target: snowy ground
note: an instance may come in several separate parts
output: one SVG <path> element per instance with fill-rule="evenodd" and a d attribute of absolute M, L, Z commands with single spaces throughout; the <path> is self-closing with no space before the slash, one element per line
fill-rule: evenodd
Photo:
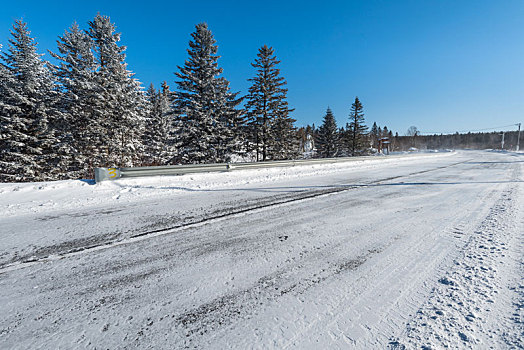
<path fill-rule="evenodd" d="M 98 185 L 79 181 L 0 185 L 0 348 L 240 348 L 294 348 L 298 349 L 349 348 L 516 348 L 524 348 L 524 198 L 524 154 L 466 151 L 391 159 L 384 157 L 362 162 L 145 179 L 123 179 Z"/>

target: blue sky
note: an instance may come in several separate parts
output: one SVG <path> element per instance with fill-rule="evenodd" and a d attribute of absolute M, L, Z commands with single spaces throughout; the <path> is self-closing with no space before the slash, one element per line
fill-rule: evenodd
<path fill-rule="evenodd" d="M 524 0 L 494 1 L 485 0 L 469 1 L 298 1 L 103 1 L 3 1 L 0 16 L 0 42 L 5 48 L 14 19 L 24 18 L 39 44 L 39 51 L 56 50 L 56 39 L 76 20 L 84 29 L 97 12 L 109 16 L 122 34 L 122 43 L 127 46 L 127 63 L 146 87 L 151 81 L 158 87 L 164 79 L 174 88 L 176 66 L 184 63 L 188 41 L 196 23 L 206 21 L 219 44 L 220 63 L 233 90 L 246 94 L 249 84 L 246 80 L 255 74 L 251 65 L 259 47 L 265 44 L 274 47 L 281 64 L 281 72 L 288 82 L 290 105 L 296 109 L 293 115 L 299 126 L 311 123 L 319 125 L 327 107 L 331 106 L 339 125 L 345 125 L 352 101 L 358 95 L 364 105 L 366 121 L 371 125 L 374 121 L 403 135 L 411 124 L 426 132 L 449 132 L 483 129 L 524 122 Z"/>

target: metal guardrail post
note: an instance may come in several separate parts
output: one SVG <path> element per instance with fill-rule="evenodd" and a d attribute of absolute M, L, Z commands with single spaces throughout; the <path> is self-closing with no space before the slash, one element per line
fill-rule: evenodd
<path fill-rule="evenodd" d="M 96 168 L 94 169 L 95 177 L 95 183 L 98 183 L 102 181 L 108 180 L 112 180 L 117 179 L 121 177 L 121 173 L 119 168 Z"/>

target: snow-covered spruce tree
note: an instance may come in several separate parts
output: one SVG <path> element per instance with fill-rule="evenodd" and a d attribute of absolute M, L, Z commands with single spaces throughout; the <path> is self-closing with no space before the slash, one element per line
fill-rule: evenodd
<path fill-rule="evenodd" d="M 298 157 L 300 152 L 300 142 L 298 138 L 294 124 L 296 120 L 290 117 L 289 113 L 294 110 L 289 109 L 287 101 L 283 100 L 271 128 L 272 140 L 272 144 L 269 149 L 270 153 L 269 154 L 272 159 L 277 160 L 294 159 Z"/>
<path fill-rule="evenodd" d="M 196 24 L 196 31 L 192 33 L 188 51 L 189 57 L 185 62 L 184 66 L 178 66 L 179 72 L 174 73 L 178 77 L 176 97 L 173 104 L 173 108 L 176 118 L 177 137 L 176 141 L 178 149 L 177 161 L 184 163 L 211 163 L 228 161 L 230 155 L 239 152 L 243 127 L 242 111 L 237 108 L 242 99 L 237 97 L 238 93 L 230 92 L 229 83 L 224 77 L 220 77 L 223 71 L 218 65 L 218 47 L 214 38 L 206 23 Z"/>
<path fill-rule="evenodd" d="M 86 32 L 81 30 L 77 24 L 72 25 L 57 42 L 59 53 L 49 53 L 60 62 L 53 70 L 62 88 L 61 107 L 64 113 L 64 123 L 61 131 L 62 143 L 67 143 L 71 151 L 69 158 L 69 177 L 74 178 L 92 176 L 93 161 L 97 159 L 100 152 L 101 143 L 98 136 L 107 134 L 101 124 L 100 113 L 96 113 L 97 102 L 96 97 L 99 91 L 95 78 L 96 65 L 93 51 L 93 42 Z"/>
<path fill-rule="evenodd" d="M 93 154 L 94 166 L 131 166 L 139 163 L 142 150 L 142 138 L 145 109 L 145 98 L 139 82 L 133 78 L 134 74 L 128 70 L 125 61 L 125 46 L 119 46 L 120 33 L 115 33 L 115 25 L 111 22 L 109 17 L 98 14 L 89 24 L 89 29 L 87 33 L 93 42 L 93 51 L 97 68 L 94 74 L 94 81 L 96 85 L 94 100 L 91 111 L 91 115 L 97 129 L 90 131 L 96 138 L 88 141 L 96 146 L 97 154 Z"/>
<path fill-rule="evenodd" d="M 23 161 L 28 162 L 30 161 L 21 159 L 24 154 L 17 154 L 17 150 L 22 149 L 23 143 L 17 141 L 17 139 L 24 140 L 28 138 L 25 134 L 26 124 L 31 124 L 30 120 L 18 118 L 15 116 L 20 113 L 20 109 L 15 102 L 21 100 L 16 88 L 17 84 L 14 76 L 10 70 L 2 63 L 0 63 L 0 182 L 21 180 L 15 176 L 18 174 L 23 175 L 24 166 L 19 162 Z M 33 161 L 32 156 L 29 160 Z"/>
<path fill-rule="evenodd" d="M 325 115 L 323 120 L 323 124 L 319 127 L 318 132 L 316 143 L 317 147 L 317 151 L 320 157 L 333 157 L 337 156 L 338 152 L 338 141 L 339 137 L 337 124 L 333 114 L 330 108 L 328 107 Z"/>
<path fill-rule="evenodd" d="M 371 129 L 370 133 L 370 137 L 372 142 L 372 147 L 374 148 L 378 148 L 378 144 L 380 136 L 379 129 L 376 123 L 377 122 L 374 122 Z"/>
<path fill-rule="evenodd" d="M 338 135 L 339 135 L 337 144 L 340 156 L 348 156 L 347 139 L 347 133 L 343 126 L 341 126 L 338 130 Z M 347 122 L 346 125 L 347 127 Z"/>
<path fill-rule="evenodd" d="M 270 158 L 279 158 L 286 157 L 297 151 L 295 132 L 293 124 L 295 120 L 291 119 L 288 114 L 294 110 L 288 108 L 288 104 L 286 99 L 287 89 L 283 87 L 286 83 L 284 77 L 280 76 L 280 70 L 276 67 L 280 63 L 274 54 L 274 49 L 265 45 L 260 48 L 255 61 L 252 65 L 257 71 L 255 78 L 248 79 L 252 84 L 249 90 L 246 106 L 248 122 L 249 137 L 256 152 L 256 159 L 264 161 Z"/>
<path fill-rule="evenodd" d="M 146 104 L 145 127 L 144 133 L 142 136 L 143 148 L 142 161 L 142 165 L 161 165 L 156 163 L 155 162 L 155 156 L 158 154 L 157 149 L 158 136 L 155 128 L 157 125 L 157 113 L 159 108 L 158 93 L 152 82 L 145 93 Z"/>
<path fill-rule="evenodd" d="M 346 128 L 347 142 L 349 153 L 353 156 L 358 155 L 364 152 L 368 145 L 367 142 L 367 127 L 365 124 L 363 109 L 363 107 L 357 96 L 353 104 L 352 103 L 351 111 L 349 117 L 350 121 Z"/>
<path fill-rule="evenodd" d="M 12 37 L 9 41 L 8 51 L 1 55 L 2 61 L 0 71 L 1 80 L 0 115 L 0 181 L 33 181 L 53 179 L 58 178 L 61 171 L 57 168 L 61 160 L 60 155 L 56 154 L 59 143 L 54 130 L 59 121 L 59 112 L 56 107 L 58 92 L 46 63 L 41 59 L 41 55 L 37 53 L 36 42 L 31 36 L 26 23 L 20 20 L 16 20 L 11 32 Z"/>
<path fill-rule="evenodd" d="M 171 142 L 173 131 L 172 115 L 170 112 L 170 105 L 172 101 L 172 95 L 166 82 L 164 81 L 161 86 L 161 90 L 157 92 L 152 83 L 146 93 L 146 98 L 148 102 L 145 131 L 143 135 L 144 153 L 144 158 L 143 163 L 146 165 L 165 165 L 174 157 L 173 148 Z"/>

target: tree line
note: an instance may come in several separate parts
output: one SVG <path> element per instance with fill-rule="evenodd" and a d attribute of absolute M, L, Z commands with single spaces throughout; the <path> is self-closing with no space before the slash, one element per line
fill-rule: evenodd
<path fill-rule="evenodd" d="M 484 149 L 502 149 L 502 132 L 498 131 L 496 132 L 475 132 L 447 134 L 419 135 L 419 133 L 403 136 L 398 136 L 393 138 L 393 142 L 396 142 L 396 150 L 408 150 L 413 147 L 419 149 L 475 149 L 479 150 Z M 508 131 L 504 133 L 504 150 L 515 150 L 517 145 L 518 131 Z"/>
<path fill-rule="evenodd" d="M 262 46 L 253 62 L 254 76 L 248 80 L 251 84 L 245 97 L 233 91 L 219 64 L 218 45 L 206 23 L 197 24 L 189 42 L 188 56 L 183 65 L 177 67 L 174 92 L 164 80 L 159 89 L 151 85 L 145 90 L 126 65 L 125 46 L 120 44 L 120 35 L 109 17 L 98 14 L 83 29 L 75 22 L 58 38 L 56 51 L 49 51 L 55 63 L 44 61 L 25 22 L 17 19 L 13 26 L 7 49 L 0 54 L 0 181 L 5 182 L 91 178 L 93 167 L 111 167 L 276 160 L 315 157 L 355 156 L 376 152 L 381 138 L 390 138 L 392 150 L 406 150 L 410 148 L 464 148 L 492 146 L 497 136 L 484 134 L 419 136 L 415 127 L 414 135 L 402 136 L 374 123 L 370 131 L 365 122 L 362 103 L 357 96 L 351 106 L 347 123 L 339 128 L 329 106 L 320 126 L 310 125 L 297 129 L 287 98 L 286 80 L 281 74 L 278 60 L 272 47 Z"/>
<path fill-rule="evenodd" d="M 94 167 L 118 167 L 129 166 L 276 160 L 302 157 L 299 135 L 287 101 L 286 81 L 280 72 L 274 49 L 265 45 L 259 49 L 252 66 L 255 71 L 246 97 L 232 91 L 218 64 L 218 45 L 206 23 L 197 24 L 189 42 L 188 57 L 182 66 L 178 66 L 174 92 L 165 81 L 158 90 L 151 84 L 146 91 L 126 65 L 125 46 L 120 45 L 120 35 L 109 17 L 98 14 L 83 30 L 76 22 L 57 39 L 57 51 L 48 51 L 56 63 L 43 60 L 26 22 L 15 20 L 7 49 L 0 57 L 0 182 L 90 178 Z M 360 101 L 356 97 L 347 131 L 337 142 L 337 150 L 344 139 L 348 155 L 360 154 L 365 147 L 366 130 Z M 330 142 L 331 126 L 325 125 L 319 144 Z M 343 153 L 329 150 L 318 153 L 329 156 Z"/>

